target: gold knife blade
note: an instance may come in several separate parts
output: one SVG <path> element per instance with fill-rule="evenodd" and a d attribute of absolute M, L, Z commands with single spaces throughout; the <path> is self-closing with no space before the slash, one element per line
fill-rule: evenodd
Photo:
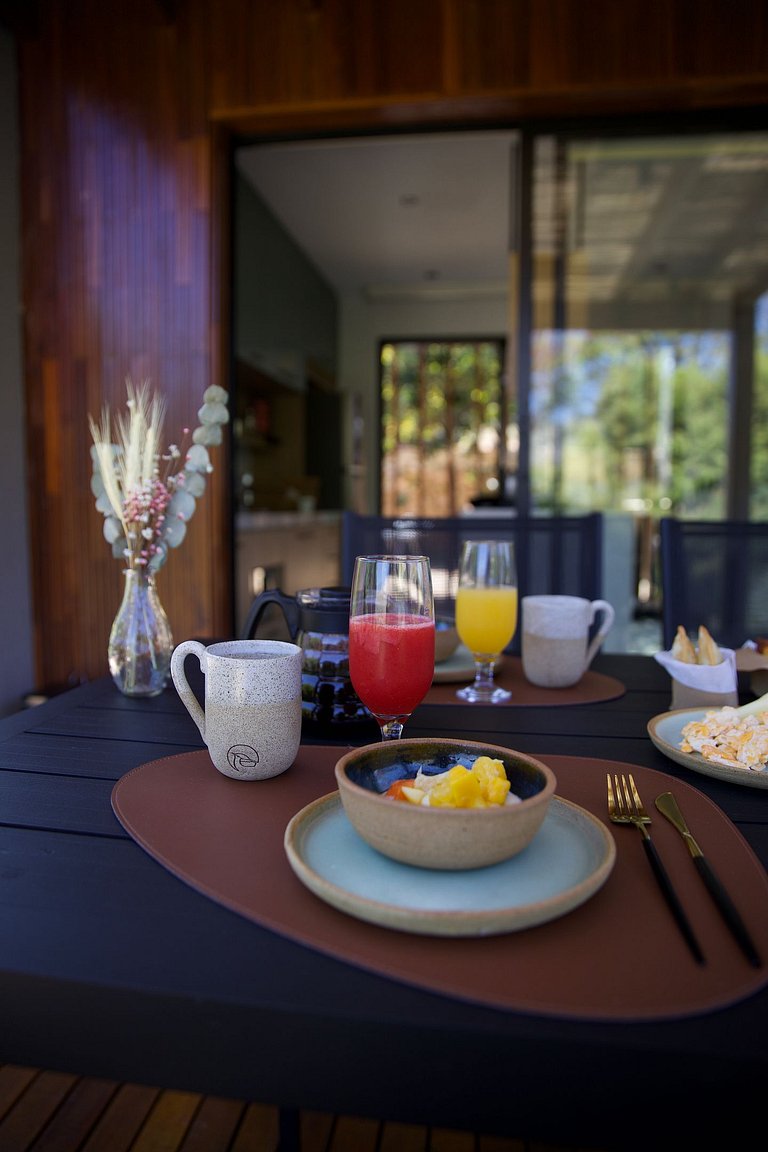
<path fill-rule="evenodd" d="M 734 903 L 695 839 L 688 826 L 677 802 L 670 791 L 656 798 L 655 804 L 658 810 L 671 822 L 684 838 L 699 873 L 726 924 L 749 961 L 755 967 L 761 966 L 761 960 L 754 943 Z"/>

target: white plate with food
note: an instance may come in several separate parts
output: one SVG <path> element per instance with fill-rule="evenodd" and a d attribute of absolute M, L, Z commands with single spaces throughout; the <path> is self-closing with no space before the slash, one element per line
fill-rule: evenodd
<path fill-rule="evenodd" d="M 719 710 L 713 709 L 694 709 L 696 710 L 671 711 L 656 716 L 648 723 L 647 730 L 654 745 L 668 758 L 697 773 L 744 786 L 758 788 L 768 788 L 768 770 L 764 765 L 757 769 L 733 766 L 715 761 L 696 751 L 682 751 L 683 729 L 691 722 L 704 722 L 707 713 Z M 764 727 L 768 736 L 768 726 Z"/>
<path fill-rule="evenodd" d="M 414 933 L 443 936 L 483 936 L 516 931 L 553 920 L 577 908 L 597 892 L 609 877 L 616 857 L 615 841 L 604 823 L 574 803 L 554 796 L 539 832 L 523 852 L 501 863 L 477 869 L 450 871 L 416 867 L 390 859 L 373 849 L 359 836 L 345 814 L 338 791 L 312 802 L 293 817 L 286 829 L 285 850 L 294 873 L 317 896 L 343 912 L 369 922 Z"/>

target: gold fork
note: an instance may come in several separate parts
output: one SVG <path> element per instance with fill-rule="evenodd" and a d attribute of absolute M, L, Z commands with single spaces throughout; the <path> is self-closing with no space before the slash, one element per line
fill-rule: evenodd
<path fill-rule="evenodd" d="M 658 884 L 677 923 L 694 957 L 700 965 L 705 963 L 704 955 L 657 850 L 646 826 L 651 824 L 651 819 L 642 802 L 632 774 L 613 774 L 607 773 L 608 809 L 609 818 L 613 823 L 636 826 L 641 833 L 644 847 Z"/>

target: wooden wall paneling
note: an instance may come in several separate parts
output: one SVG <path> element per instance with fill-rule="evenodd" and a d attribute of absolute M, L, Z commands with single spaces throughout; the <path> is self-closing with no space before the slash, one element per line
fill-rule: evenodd
<path fill-rule="evenodd" d="M 125 408 L 125 377 L 149 377 L 168 399 L 167 439 L 180 440 L 183 426 L 193 427 L 210 376 L 210 164 L 204 76 L 199 60 L 178 58 L 175 27 L 157 18 L 157 6 L 148 2 L 123 8 L 124 20 L 86 4 L 73 4 L 65 25 L 48 5 L 40 41 L 21 44 L 21 71 L 29 76 L 49 75 L 49 84 L 25 86 L 22 153 L 44 139 L 25 171 L 38 174 L 42 195 L 34 187 L 23 208 L 30 253 L 44 248 L 41 263 L 26 260 L 24 276 L 28 315 L 47 318 L 46 331 L 36 340 L 28 323 L 26 357 L 32 444 L 44 459 L 43 484 L 33 478 L 32 508 L 38 679 L 42 686 L 64 685 L 105 673 L 108 633 L 122 594 L 121 564 L 112 558 L 91 496 L 88 412 L 97 416 L 105 400 L 114 413 Z M 177 638 L 207 633 L 218 618 L 212 603 L 214 583 L 220 597 L 224 580 L 217 571 L 227 563 L 220 547 L 223 497 L 220 485 L 211 485 L 189 526 L 187 538 L 159 575 L 158 586 Z M 58 132 L 42 129 L 65 110 Z M 226 471 L 226 455 L 216 450 L 213 465 Z M 32 206 L 50 204 L 50 223 Z"/>
<path fill-rule="evenodd" d="M 768 7 L 760 0 L 621 0 L 591 0 L 588 5 L 581 0 L 447 0 L 454 5 L 456 34 L 460 46 L 458 88 L 465 93 L 508 93 L 522 114 L 560 116 L 692 108 L 764 101 L 768 69 Z"/>
<path fill-rule="evenodd" d="M 231 162 L 231 134 L 226 127 L 213 124 L 210 132 L 209 177 L 211 193 L 210 242 L 209 347 L 210 379 L 226 388 L 230 394 L 230 414 L 232 410 L 232 385 L 230 359 L 232 308 L 231 289 L 232 263 Z M 211 537 L 222 560 L 212 565 L 212 600 L 211 633 L 218 636 L 235 636 L 235 604 L 233 496 L 231 437 L 231 420 L 224 430 L 223 443 L 217 451 L 219 464 L 211 481 Z"/>
<path fill-rule="evenodd" d="M 619 87 L 629 90 L 668 81 L 672 75 L 671 20 L 676 0 L 623 0 L 619 5 L 607 0 L 593 0 L 586 20 L 584 6 L 571 0 L 552 0 L 544 5 L 532 4 L 531 9 L 530 82 L 533 89 L 567 92 L 584 88 Z"/>
<path fill-rule="evenodd" d="M 278 4 L 247 0 L 228 0 L 221 4 L 214 2 L 208 10 L 212 35 L 212 110 L 256 107 L 262 104 L 301 104 L 364 98 L 421 94 L 439 95 L 442 89 L 443 33 L 443 0 L 283 0 Z"/>
<path fill-rule="evenodd" d="M 456 47 L 456 90 L 463 92 L 516 91 L 521 93 L 531 86 L 531 71 L 536 62 L 532 57 L 532 11 L 550 10 L 551 4 L 542 5 L 530 0 L 451 0 L 451 27 Z M 557 46 L 548 39 L 544 45 L 547 60 L 552 56 Z M 546 67 L 556 69 L 559 62 L 553 60 Z"/>
<path fill-rule="evenodd" d="M 716 78 L 733 79 L 764 78 L 768 67 L 768 7 L 763 0 L 731 0 L 730 4 L 717 0 L 676 0 L 669 15 L 673 51 L 672 70 L 674 76 L 683 76 L 693 82 Z"/>
<path fill-rule="evenodd" d="M 423 0 L 422 4 L 409 0 L 397 0 L 393 3 L 378 4 L 373 0 L 369 0 L 362 19 L 356 19 L 346 46 L 354 63 L 354 88 L 342 95 L 373 96 L 392 96 L 415 94 L 431 94 L 441 96 L 447 93 L 445 68 L 447 16 L 445 0 Z"/>

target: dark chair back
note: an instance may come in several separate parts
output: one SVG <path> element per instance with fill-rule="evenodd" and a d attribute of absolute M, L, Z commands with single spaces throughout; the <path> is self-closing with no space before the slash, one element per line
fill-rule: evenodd
<path fill-rule="evenodd" d="M 468 539 L 510 539 L 514 542 L 520 599 L 528 594 L 566 594 L 595 599 L 602 595 L 602 516 L 598 513 L 569 517 L 538 517 L 528 518 L 473 515 L 453 518 L 429 518 L 364 516 L 345 511 L 342 522 L 341 582 L 350 585 L 356 556 L 380 553 L 418 553 L 430 556 L 437 614 L 452 613 L 458 584 L 460 555 L 463 542 Z M 520 628 L 508 651 L 520 652 Z"/>
<path fill-rule="evenodd" d="M 690 521 L 667 517 L 660 520 L 660 554 L 664 648 L 670 648 L 679 624 L 694 638 L 701 623 L 707 628 L 717 643 L 725 647 L 738 648 L 748 639 L 768 635 L 768 523 L 740 521 Z"/>

